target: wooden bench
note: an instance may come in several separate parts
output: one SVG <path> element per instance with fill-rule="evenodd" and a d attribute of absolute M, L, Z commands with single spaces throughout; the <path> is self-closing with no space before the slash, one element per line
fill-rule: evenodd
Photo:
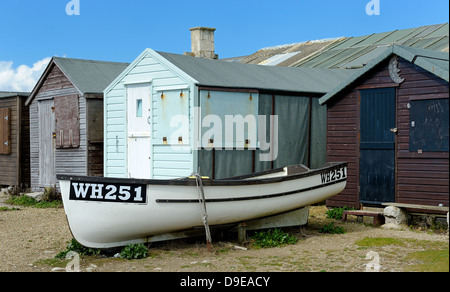
<path fill-rule="evenodd" d="M 345 210 L 343 211 L 342 222 L 345 222 L 347 219 L 347 215 L 362 216 L 368 216 L 373 217 L 373 226 L 377 226 L 383 224 L 384 220 L 383 211 L 379 211 L 361 210 Z"/>

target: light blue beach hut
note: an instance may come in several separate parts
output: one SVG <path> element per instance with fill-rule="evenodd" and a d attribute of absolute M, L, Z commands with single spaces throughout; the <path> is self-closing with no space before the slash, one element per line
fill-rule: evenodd
<path fill-rule="evenodd" d="M 321 166 L 326 160 L 326 108 L 319 106 L 318 99 L 349 76 L 349 71 L 342 70 L 276 67 L 242 64 L 155 51 L 147 48 L 104 90 L 104 176 L 109 177 L 121 177 L 167 179 L 187 176 L 199 170 L 201 175 L 217 179 L 302 163 L 312 168 Z"/>

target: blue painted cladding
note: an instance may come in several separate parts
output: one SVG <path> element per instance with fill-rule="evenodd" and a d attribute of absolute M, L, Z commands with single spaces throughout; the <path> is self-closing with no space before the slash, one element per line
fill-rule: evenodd
<path fill-rule="evenodd" d="M 181 112 L 189 117 L 193 103 L 191 96 L 189 92 L 194 85 L 178 75 L 176 71 L 161 62 L 150 52 L 146 51 L 138 57 L 120 78 L 105 91 L 104 100 L 105 132 L 104 175 L 108 177 L 127 177 L 127 105 L 126 88 L 127 84 L 150 83 L 152 95 L 151 108 L 153 115 L 151 121 L 152 140 L 151 151 L 152 163 L 151 163 L 153 178 L 163 179 L 184 176 L 191 174 L 194 167 L 194 159 L 190 148 L 191 142 L 190 127 L 181 134 L 183 138 L 183 145 L 169 146 L 171 142 L 164 146 L 162 142 L 162 137 L 179 135 L 176 131 L 168 132 L 167 125 L 171 115 L 176 113 L 180 107 L 168 105 L 165 109 L 160 101 L 161 91 L 166 93 L 172 91 L 180 96 L 180 89 L 185 91 L 184 107 Z M 177 158 L 176 163 L 172 159 Z M 178 136 L 176 141 L 178 145 Z"/>

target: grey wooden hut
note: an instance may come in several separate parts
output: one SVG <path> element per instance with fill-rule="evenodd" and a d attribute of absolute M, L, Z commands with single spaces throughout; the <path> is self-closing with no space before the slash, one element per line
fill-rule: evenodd
<path fill-rule="evenodd" d="M 30 123 L 31 187 L 33 191 L 38 191 L 45 187 L 57 186 L 56 173 L 96 176 L 103 175 L 103 89 L 127 67 L 127 63 L 120 63 L 53 57 L 46 69 L 37 83 L 26 102 L 29 107 L 31 125 Z"/>
<path fill-rule="evenodd" d="M 0 91 L 0 186 L 19 186 L 28 187 L 30 184 L 30 178 L 29 123 L 29 118 L 28 107 L 25 106 L 25 102 L 30 93 L 20 92 L 4 92 Z"/>

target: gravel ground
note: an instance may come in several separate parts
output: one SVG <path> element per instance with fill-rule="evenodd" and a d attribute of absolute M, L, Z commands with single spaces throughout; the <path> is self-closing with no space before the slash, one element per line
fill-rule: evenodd
<path fill-rule="evenodd" d="M 366 258 L 368 252 L 373 251 L 379 255 L 381 271 L 406 271 L 409 266 L 418 263 L 407 258 L 410 253 L 431 248 L 448 249 L 448 233 L 439 234 L 422 231 L 400 230 L 387 230 L 364 225 L 356 222 L 335 223 L 345 228 L 346 234 L 328 235 L 317 232 L 320 227 L 333 220 L 325 218 L 325 206 L 311 207 L 309 223 L 306 228 L 292 228 L 287 230 L 299 238 L 297 244 L 278 248 L 262 249 L 249 248 L 245 250 L 235 248 L 238 243 L 232 238 L 213 243 L 213 251 L 209 253 L 203 241 L 185 240 L 151 244 L 147 259 L 129 261 L 108 257 L 82 257 L 80 263 L 81 271 L 109 272 L 114 271 L 213 272 L 217 271 L 228 272 L 254 271 L 258 272 L 285 271 L 364 271 L 371 260 Z M 58 252 L 65 250 L 68 243 L 72 238 L 63 209 L 41 209 L 17 207 L 21 210 L 0 211 L 0 272 L 48 272 L 66 266 L 67 261 L 53 260 Z M 358 240 L 367 237 L 399 238 L 404 244 L 389 245 L 367 248 L 354 244 Z M 0 194 L 0 208 L 4 205 L 5 196 Z"/>

